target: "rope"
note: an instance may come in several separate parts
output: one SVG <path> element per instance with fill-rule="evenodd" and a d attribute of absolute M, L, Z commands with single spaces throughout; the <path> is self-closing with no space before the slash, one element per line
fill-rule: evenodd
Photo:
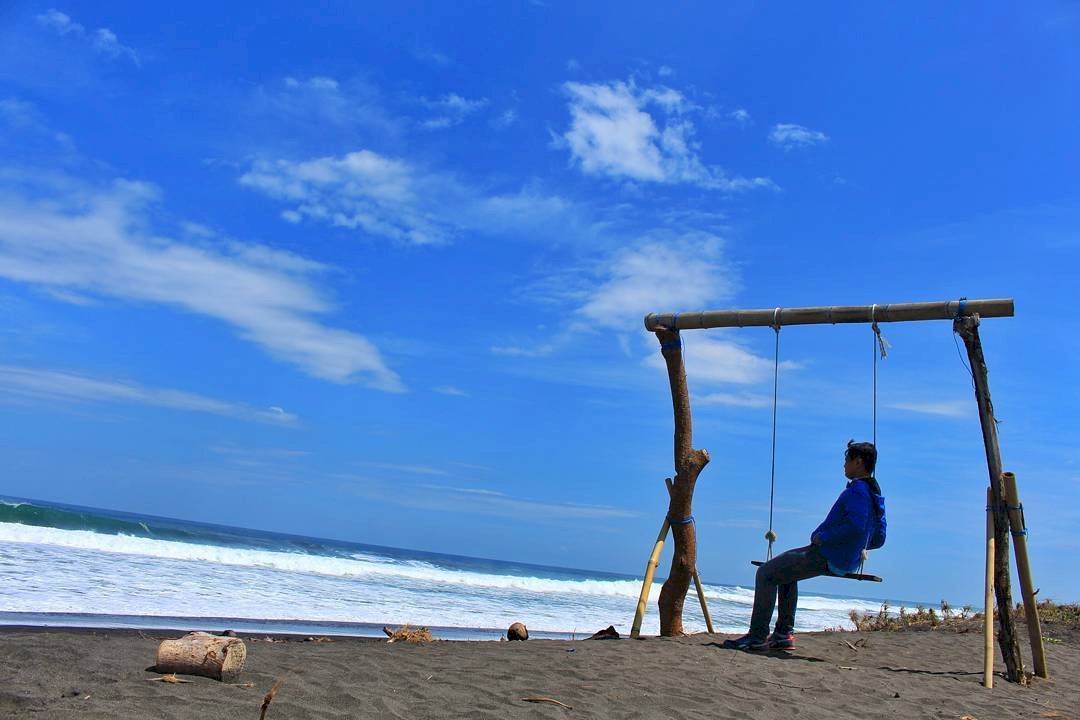
<path fill-rule="evenodd" d="M 771 560 L 773 556 L 773 546 L 777 537 L 773 529 L 775 485 L 776 450 L 777 428 L 778 383 L 780 332 L 779 319 L 781 308 L 777 307 L 774 312 L 773 322 L 772 326 L 775 332 L 774 363 L 774 393 L 772 413 L 772 434 L 769 513 L 769 528 L 765 536 L 768 543 L 766 561 Z"/>
<path fill-rule="evenodd" d="M 889 345 L 882 335 L 876 319 L 876 303 L 871 310 L 872 332 L 873 377 L 872 400 L 872 441 L 876 450 L 877 444 L 877 430 L 878 364 L 879 354 L 882 359 L 887 358 L 887 349 Z M 861 553 L 860 559 L 859 574 L 863 574 L 864 566 L 868 556 L 868 551 L 864 548 Z M 876 477 L 876 463 L 875 468 L 871 475 L 872 479 Z"/>

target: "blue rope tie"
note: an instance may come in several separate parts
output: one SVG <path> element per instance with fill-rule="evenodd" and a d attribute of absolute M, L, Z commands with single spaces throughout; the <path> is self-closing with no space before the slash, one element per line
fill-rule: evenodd
<path fill-rule="evenodd" d="M 966 305 L 967 299 L 966 297 L 961 297 L 958 302 L 958 305 L 956 314 L 955 319 L 960 319 L 963 315 L 964 310 Z"/>
<path fill-rule="evenodd" d="M 668 519 L 670 525 L 687 525 L 695 523 L 694 517 L 691 515 L 687 517 L 679 520 L 672 519 L 669 515 Z"/>

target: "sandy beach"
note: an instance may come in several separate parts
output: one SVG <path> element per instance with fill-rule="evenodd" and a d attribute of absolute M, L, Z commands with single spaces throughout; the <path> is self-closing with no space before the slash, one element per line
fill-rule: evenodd
<path fill-rule="evenodd" d="M 249 656 L 239 684 L 230 685 L 197 676 L 182 684 L 165 684 L 151 668 L 159 641 L 182 633 L 11 628 L 0 631 L 0 651 L 5 659 L 0 675 L 0 717 L 81 718 L 258 718 L 264 695 L 277 679 L 285 681 L 268 709 L 267 718 L 641 718 L 847 718 L 1076 718 L 1080 702 L 1080 635 L 1075 628 L 1047 629 L 1058 640 L 1047 647 L 1052 678 L 1021 687 L 997 678 L 992 692 L 980 686 L 982 635 L 948 630 L 861 633 L 825 632 L 798 635 L 798 649 L 792 653 L 750 654 L 720 649 L 723 636 L 701 634 L 674 639 L 483 642 L 388 643 L 369 639 L 336 638 L 320 641 L 244 636 Z M 547 697 L 568 706 L 523 701 L 525 697 Z"/>

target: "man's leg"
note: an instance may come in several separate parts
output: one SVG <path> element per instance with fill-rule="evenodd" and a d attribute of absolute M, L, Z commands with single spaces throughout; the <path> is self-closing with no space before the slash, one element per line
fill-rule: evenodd
<path fill-rule="evenodd" d="M 780 604 L 777 627 L 787 624 L 793 626 L 795 604 L 797 600 L 797 581 L 823 574 L 827 571 L 827 564 L 815 546 L 811 545 L 783 552 L 757 569 L 755 588 L 755 597 L 749 633 L 754 640 L 764 640 L 767 636 L 774 606 L 777 602 L 778 589 L 780 594 Z"/>
<path fill-rule="evenodd" d="M 797 553 L 798 557 L 794 559 L 789 572 L 793 579 L 789 582 L 780 585 L 778 589 L 779 599 L 778 603 L 777 622 L 775 628 L 776 635 L 783 637 L 791 634 L 794 628 L 798 596 L 797 581 L 828 574 L 827 562 L 816 546 L 810 545 L 789 552 Z"/>

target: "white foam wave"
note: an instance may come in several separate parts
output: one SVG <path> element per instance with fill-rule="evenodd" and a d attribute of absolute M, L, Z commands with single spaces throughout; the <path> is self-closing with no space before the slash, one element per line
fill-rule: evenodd
<path fill-rule="evenodd" d="M 0 542 L 28 543 L 102 552 L 198 562 L 348 578 L 370 579 L 383 576 L 388 582 L 405 579 L 424 584 L 559 594 L 579 594 L 636 598 L 640 589 L 639 582 L 631 580 L 566 580 L 481 573 L 442 568 L 423 561 L 400 562 L 358 554 L 347 558 L 214 546 L 121 535 L 107 535 L 83 530 L 67 530 L 0 522 Z M 660 591 L 654 586 L 654 594 Z"/>

